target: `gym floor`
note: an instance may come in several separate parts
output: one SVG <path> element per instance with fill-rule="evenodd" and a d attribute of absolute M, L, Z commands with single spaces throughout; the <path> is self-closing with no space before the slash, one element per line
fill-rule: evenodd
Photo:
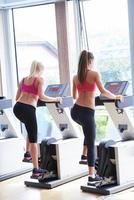
<path fill-rule="evenodd" d="M 57 200 L 106 200 L 134 200 L 134 188 L 129 189 L 122 192 L 111 195 L 105 196 L 82 192 L 79 187 L 86 182 L 88 177 L 84 177 L 76 180 L 57 187 L 50 190 L 46 189 L 40 189 L 29 187 L 24 186 L 24 181 L 29 179 L 30 173 L 28 173 L 23 175 L 3 181 L 0 182 L 0 200 L 48 200 L 52 200 L 50 199 Z"/>

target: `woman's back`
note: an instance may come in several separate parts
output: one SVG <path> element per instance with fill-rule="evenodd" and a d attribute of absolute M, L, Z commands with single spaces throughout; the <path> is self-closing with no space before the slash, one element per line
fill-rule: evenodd
<path fill-rule="evenodd" d="M 74 76 L 74 82 L 75 86 L 77 89 L 78 93 L 78 97 L 76 101 L 76 104 L 94 109 L 95 105 L 95 99 L 94 99 L 96 88 L 96 72 L 91 70 L 88 70 L 87 73 L 85 81 L 81 84 L 78 79 L 78 75 Z"/>
<path fill-rule="evenodd" d="M 17 101 L 28 104 L 35 106 L 36 106 L 39 96 L 38 98 L 38 92 L 39 78 L 38 78 L 34 76 L 29 76 L 31 77 L 27 77 L 23 78 L 21 82 L 19 87 L 20 89 L 20 96 L 18 100 Z"/>

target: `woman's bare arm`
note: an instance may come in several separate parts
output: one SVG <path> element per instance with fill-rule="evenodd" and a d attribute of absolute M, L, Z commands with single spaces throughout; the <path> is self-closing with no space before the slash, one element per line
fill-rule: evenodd
<path fill-rule="evenodd" d="M 16 102 L 18 100 L 21 94 L 21 89 L 20 88 L 22 83 L 22 79 L 20 83 L 19 83 L 16 95 Z"/>
<path fill-rule="evenodd" d="M 61 104 L 62 98 L 60 97 L 50 97 L 44 94 L 44 92 L 43 88 L 44 82 L 42 78 L 40 78 L 39 81 L 38 87 L 38 91 L 39 99 L 43 101 L 50 102 L 60 102 Z"/>
<path fill-rule="evenodd" d="M 102 83 L 101 80 L 100 76 L 98 72 L 96 72 L 96 84 L 98 88 L 102 95 L 110 99 L 117 99 L 122 100 L 123 98 L 123 96 L 121 95 L 115 95 L 106 89 L 105 88 Z"/>
<path fill-rule="evenodd" d="M 73 78 L 73 82 L 72 93 L 73 99 L 76 99 L 77 97 L 77 90 L 75 82 L 75 77 Z"/>

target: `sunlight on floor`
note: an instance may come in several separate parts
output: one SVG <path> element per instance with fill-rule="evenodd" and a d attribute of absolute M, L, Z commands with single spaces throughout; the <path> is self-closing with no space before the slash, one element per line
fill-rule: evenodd
<path fill-rule="evenodd" d="M 0 200 L 12 200 L 16 199 L 21 200 L 30 200 L 28 199 L 36 200 L 52 200 L 50 199 L 59 200 L 108 200 L 134 200 L 134 188 L 129 189 L 119 193 L 117 193 L 113 195 L 104 196 L 91 193 L 88 193 L 82 192 L 79 187 L 87 181 L 87 177 L 84 177 L 68 183 L 62 185 L 52 189 L 41 189 L 29 187 L 24 186 L 24 181 L 29 179 L 30 175 L 30 173 L 28 173 L 23 175 L 4 181 L 0 182 L 0 189 L 1 187 L 0 196 Z"/>

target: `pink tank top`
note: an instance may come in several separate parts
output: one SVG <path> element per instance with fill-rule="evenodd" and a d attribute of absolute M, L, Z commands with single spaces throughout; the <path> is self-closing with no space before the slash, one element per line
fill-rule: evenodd
<path fill-rule="evenodd" d="M 95 83 L 91 84 L 86 81 L 85 82 L 81 84 L 77 84 L 77 88 L 78 92 L 94 92 L 96 89 L 96 84 Z"/>
<path fill-rule="evenodd" d="M 32 84 L 28 85 L 24 83 L 24 77 L 20 86 L 21 92 L 32 93 L 30 94 L 38 95 L 38 88 L 39 87 L 35 86 L 36 78 L 34 78 Z"/>

